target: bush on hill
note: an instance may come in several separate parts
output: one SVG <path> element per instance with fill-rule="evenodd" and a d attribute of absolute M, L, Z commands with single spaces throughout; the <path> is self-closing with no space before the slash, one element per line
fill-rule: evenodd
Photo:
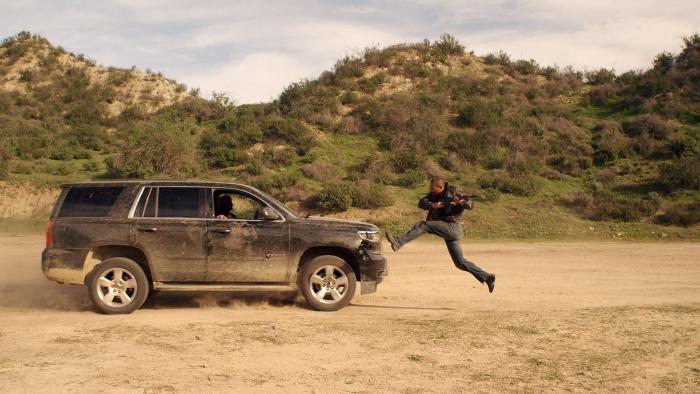
<path fill-rule="evenodd" d="M 676 225 L 688 227 L 695 224 L 700 223 L 700 202 L 685 204 L 677 204 L 669 206 L 662 214 L 658 215 L 655 219 L 657 223 L 667 225 Z"/>
<path fill-rule="evenodd" d="M 347 184 L 340 182 L 326 184 L 321 191 L 311 198 L 310 205 L 314 208 L 326 211 L 337 212 L 345 211 L 351 207 L 352 203 L 352 197 L 348 190 Z"/>
<path fill-rule="evenodd" d="M 0 138 L 0 179 L 5 179 L 10 172 L 10 168 L 11 162 L 14 156 L 13 152 L 8 140 L 5 138 Z"/>
<path fill-rule="evenodd" d="M 539 190 L 541 183 L 537 178 L 531 175 L 512 176 L 501 170 L 494 170 L 479 177 L 477 181 L 478 185 L 481 189 L 487 189 L 492 188 L 504 193 L 512 194 L 518 196 L 529 196 L 533 195 Z"/>
<path fill-rule="evenodd" d="M 195 158 L 194 142 L 196 130 L 193 122 L 163 117 L 159 117 L 151 121 L 143 122 L 125 131 L 125 139 L 117 149 L 117 154 L 107 161 L 108 174 L 113 177 L 126 178 L 147 178 L 155 176 L 162 176 L 175 178 L 193 176 L 197 170 L 197 165 Z"/>

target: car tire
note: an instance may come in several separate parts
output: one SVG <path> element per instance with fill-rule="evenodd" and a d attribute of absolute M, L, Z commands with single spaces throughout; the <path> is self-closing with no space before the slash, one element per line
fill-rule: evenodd
<path fill-rule="evenodd" d="M 149 294 L 149 282 L 143 270 L 137 263 L 130 259 L 121 257 L 107 259 L 96 266 L 89 277 L 88 286 L 88 293 L 91 300 L 100 312 L 107 314 L 129 314 L 142 306 Z"/>
<path fill-rule="evenodd" d="M 336 311 L 349 304 L 354 295 L 356 287 L 356 278 L 355 273 L 351 266 L 343 259 L 332 255 L 323 255 L 315 258 L 308 263 L 302 266 L 298 280 L 298 285 L 307 303 L 314 309 L 321 311 Z"/>

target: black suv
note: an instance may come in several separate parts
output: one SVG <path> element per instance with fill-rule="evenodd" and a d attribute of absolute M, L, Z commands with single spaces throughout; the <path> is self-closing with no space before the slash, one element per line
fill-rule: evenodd
<path fill-rule="evenodd" d="M 323 311 L 337 310 L 350 303 L 359 280 L 362 294 L 372 293 L 387 273 L 387 263 L 381 252 L 381 237 L 377 227 L 367 223 L 302 217 L 272 197 L 254 188 L 240 184 L 201 182 L 125 181 L 121 182 L 89 182 L 64 185 L 47 226 L 46 247 L 42 255 L 42 268 L 46 277 L 59 283 L 85 285 L 94 304 L 104 313 L 129 313 L 139 308 L 153 291 L 275 291 L 300 290 L 310 306 Z"/>

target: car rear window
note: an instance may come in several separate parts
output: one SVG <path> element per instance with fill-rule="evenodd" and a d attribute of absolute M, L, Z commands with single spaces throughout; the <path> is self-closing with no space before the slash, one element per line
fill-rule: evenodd
<path fill-rule="evenodd" d="M 108 216 L 112 207 L 119 196 L 125 187 L 73 187 L 68 191 L 57 217 L 104 217 Z"/>

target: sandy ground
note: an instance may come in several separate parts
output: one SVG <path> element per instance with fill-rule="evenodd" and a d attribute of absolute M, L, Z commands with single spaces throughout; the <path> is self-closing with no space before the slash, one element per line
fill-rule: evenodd
<path fill-rule="evenodd" d="M 485 287 L 452 266 L 443 244 L 435 242 L 412 243 L 396 254 L 389 251 L 390 275 L 375 294 L 355 297 L 350 306 L 334 314 L 311 311 L 301 302 L 286 305 L 261 299 L 228 295 L 158 295 L 141 310 L 127 316 L 103 316 L 92 311 L 83 288 L 57 285 L 44 279 L 39 268 L 42 237 L 1 235 L 0 240 L 0 392 L 170 392 L 193 391 L 280 392 L 559 392 L 563 391 L 626 392 L 697 392 L 700 382 L 700 243 L 465 243 L 465 255 L 498 275 L 496 291 L 490 295 Z"/>

